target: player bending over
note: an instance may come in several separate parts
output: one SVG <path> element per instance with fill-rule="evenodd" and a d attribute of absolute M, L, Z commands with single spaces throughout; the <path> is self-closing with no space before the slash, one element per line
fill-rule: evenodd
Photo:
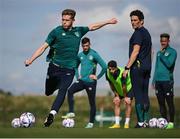
<path fill-rule="evenodd" d="M 123 78 L 122 74 L 124 70 L 124 68 L 118 67 L 116 61 L 110 60 L 112 61 L 108 62 L 108 67 L 106 75 L 106 78 L 109 83 L 110 87 L 114 93 L 114 95 L 115 95 L 113 100 L 114 106 L 115 120 L 115 124 L 108 128 L 120 128 L 120 112 L 121 112 L 120 108 L 122 100 L 124 99 L 124 102 L 126 107 L 126 111 L 125 113 L 126 117 L 124 125 L 124 128 L 129 128 L 129 124 L 131 112 L 131 102 L 133 98 L 132 86 L 129 72 L 128 75 L 126 78 Z"/>

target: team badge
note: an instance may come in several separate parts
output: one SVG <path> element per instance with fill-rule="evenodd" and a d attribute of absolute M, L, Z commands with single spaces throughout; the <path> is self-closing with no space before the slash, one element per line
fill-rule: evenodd
<path fill-rule="evenodd" d="M 89 57 L 89 60 L 93 60 L 93 56 L 91 54 Z"/>
<path fill-rule="evenodd" d="M 80 34 L 77 32 L 75 32 L 75 35 L 78 37 L 80 37 Z"/>
<path fill-rule="evenodd" d="M 167 52 L 166 51 L 164 55 L 167 56 L 170 54 Z"/>

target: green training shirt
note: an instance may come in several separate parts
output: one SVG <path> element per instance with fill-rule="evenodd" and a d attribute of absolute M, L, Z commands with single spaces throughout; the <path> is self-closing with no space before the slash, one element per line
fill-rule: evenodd
<path fill-rule="evenodd" d="M 163 50 L 165 51 L 158 51 L 156 56 L 155 71 L 154 70 L 153 84 L 157 81 L 170 81 L 174 82 L 173 75 L 174 68 L 175 66 L 175 62 L 177 57 L 177 53 L 175 49 L 174 49 L 169 46 L 168 47 Z"/>
<path fill-rule="evenodd" d="M 113 76 L 109 71 L 109 69 L 107 69 L 106 77 L 109 82 L 113 85 L 116 91 L 120 96 L 124 96 L 123 90 L 122 88 L 122 84 L 125 83 L 126 85 L 127 94 L 131 89 L 132 87 L 130 76 L 130 72 L 128 72 L 128 77 L 127 75 L 126 79 L 123 79 L 123 75 L 122 77 L 124 69 L 125 68 L 118 67 L 119 71 L 120 71 L 119 74 L 115 80 Z"/>
<path fill-rule="evenodd" d="M 88 82 L 92 82 L 95 81 L 91 79 L 90 80 L 89 75 L 93 74 L 96 75 L 97 65 L 98 63 L 101 67 L 101 70 L 99 74 L 97 75 L 97 79 L 100 79 L 106 71 L 107 67 L 106 63 L 104 61 L 96 51 L 90 48 L 88 52 L 87 53 L 85 52 L 80 52 L 78 55 L 78 64 L 77 68 L 78 67 L 80 63 L 81 65 L 80 76 L 82 81 Z M 79 74 L 77 70 L 76 71 L 76 76 L 78 79 L 79 75 Z"/>
<path fill-rule="evenodd" d="M 50 50 L 54 50 L 53 51 L 50 57 L 48 57 L 49 61 L 60 66 L 61 67 L 68 68 L 72 69 L 76 67 L 77 63 L 77 57 L 79 49 L 80 43 L 81 38 L 89 31 L 89 28 L 87 27 L 72 27 L 72 29 L 68 30 L 63 29 L 63 27 L 62 26 L 58 26 L 50 32 L 46 40 L 46 43 L 48 43 L 50 47 Z"/>

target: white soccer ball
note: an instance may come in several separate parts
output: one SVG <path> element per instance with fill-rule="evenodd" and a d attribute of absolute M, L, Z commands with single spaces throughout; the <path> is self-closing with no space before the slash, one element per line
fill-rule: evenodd
<path fill-rule="evenodd" d="M 11 126 L 14 128 L 18 128 L 22 125 L 20 123 L 20 119 L 18 118 L 14 118 L 11 123 Z"/>
<path fill-rule="evenodd" d="M 70 128 L 74 127 L 75 123 L 74 119 L 66 118 L 68 119 L 64 119 L 62 122 L 62 125 L 66 128 Z"/>
<path fill-rule="evenodd" d="M 21 128 L 22 127 L 27 127 L 25 128 L 30 127 L 31 123 L 31 120 L 26 111 L 25 113 L 21 114 L 20 119 Z"/>
<path fill-rule="evenodd" d="M 30 120 L 30 126 L 33 126 L 35 123 L 35 117 L 32 113 L 28 112 L 26 114 L 27 116 Z"/>
<path fill-rule="evenodd" d="M 149 120 L 149 127 L 153 128 L 157 127 L 158 118 L 157 120 L 157 118 L 153 118 Z"/>
<path fill-rule="evenodd" d="M 164 118 L 158 118 L 157 127 L 162 129 L 166 127 L 168 123 L 166 119 Z"/>

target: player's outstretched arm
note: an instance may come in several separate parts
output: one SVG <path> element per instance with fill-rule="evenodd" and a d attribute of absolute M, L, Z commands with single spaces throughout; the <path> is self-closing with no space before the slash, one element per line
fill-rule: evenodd
<path fill-rule="evenodd" d="M 33 61 L 43 54 L 46 49 L 49 45 L 45 42 L 42 46 L 37 49 L 33 54 L 32 57 L 26 60 L 25 60 L 24 64 L 26 65 L 24 66 L 28 66 L 31 65 Z"/>
<path fill-rule="evenodd" d="M 114 18 L 104 21 L 92 24 L 88 26 L 90 31 L 93 31 L 99 29 L 104 26 L 107 25 L 112 24 L 116 24 L 118 22 L 116 18 Z"/>

